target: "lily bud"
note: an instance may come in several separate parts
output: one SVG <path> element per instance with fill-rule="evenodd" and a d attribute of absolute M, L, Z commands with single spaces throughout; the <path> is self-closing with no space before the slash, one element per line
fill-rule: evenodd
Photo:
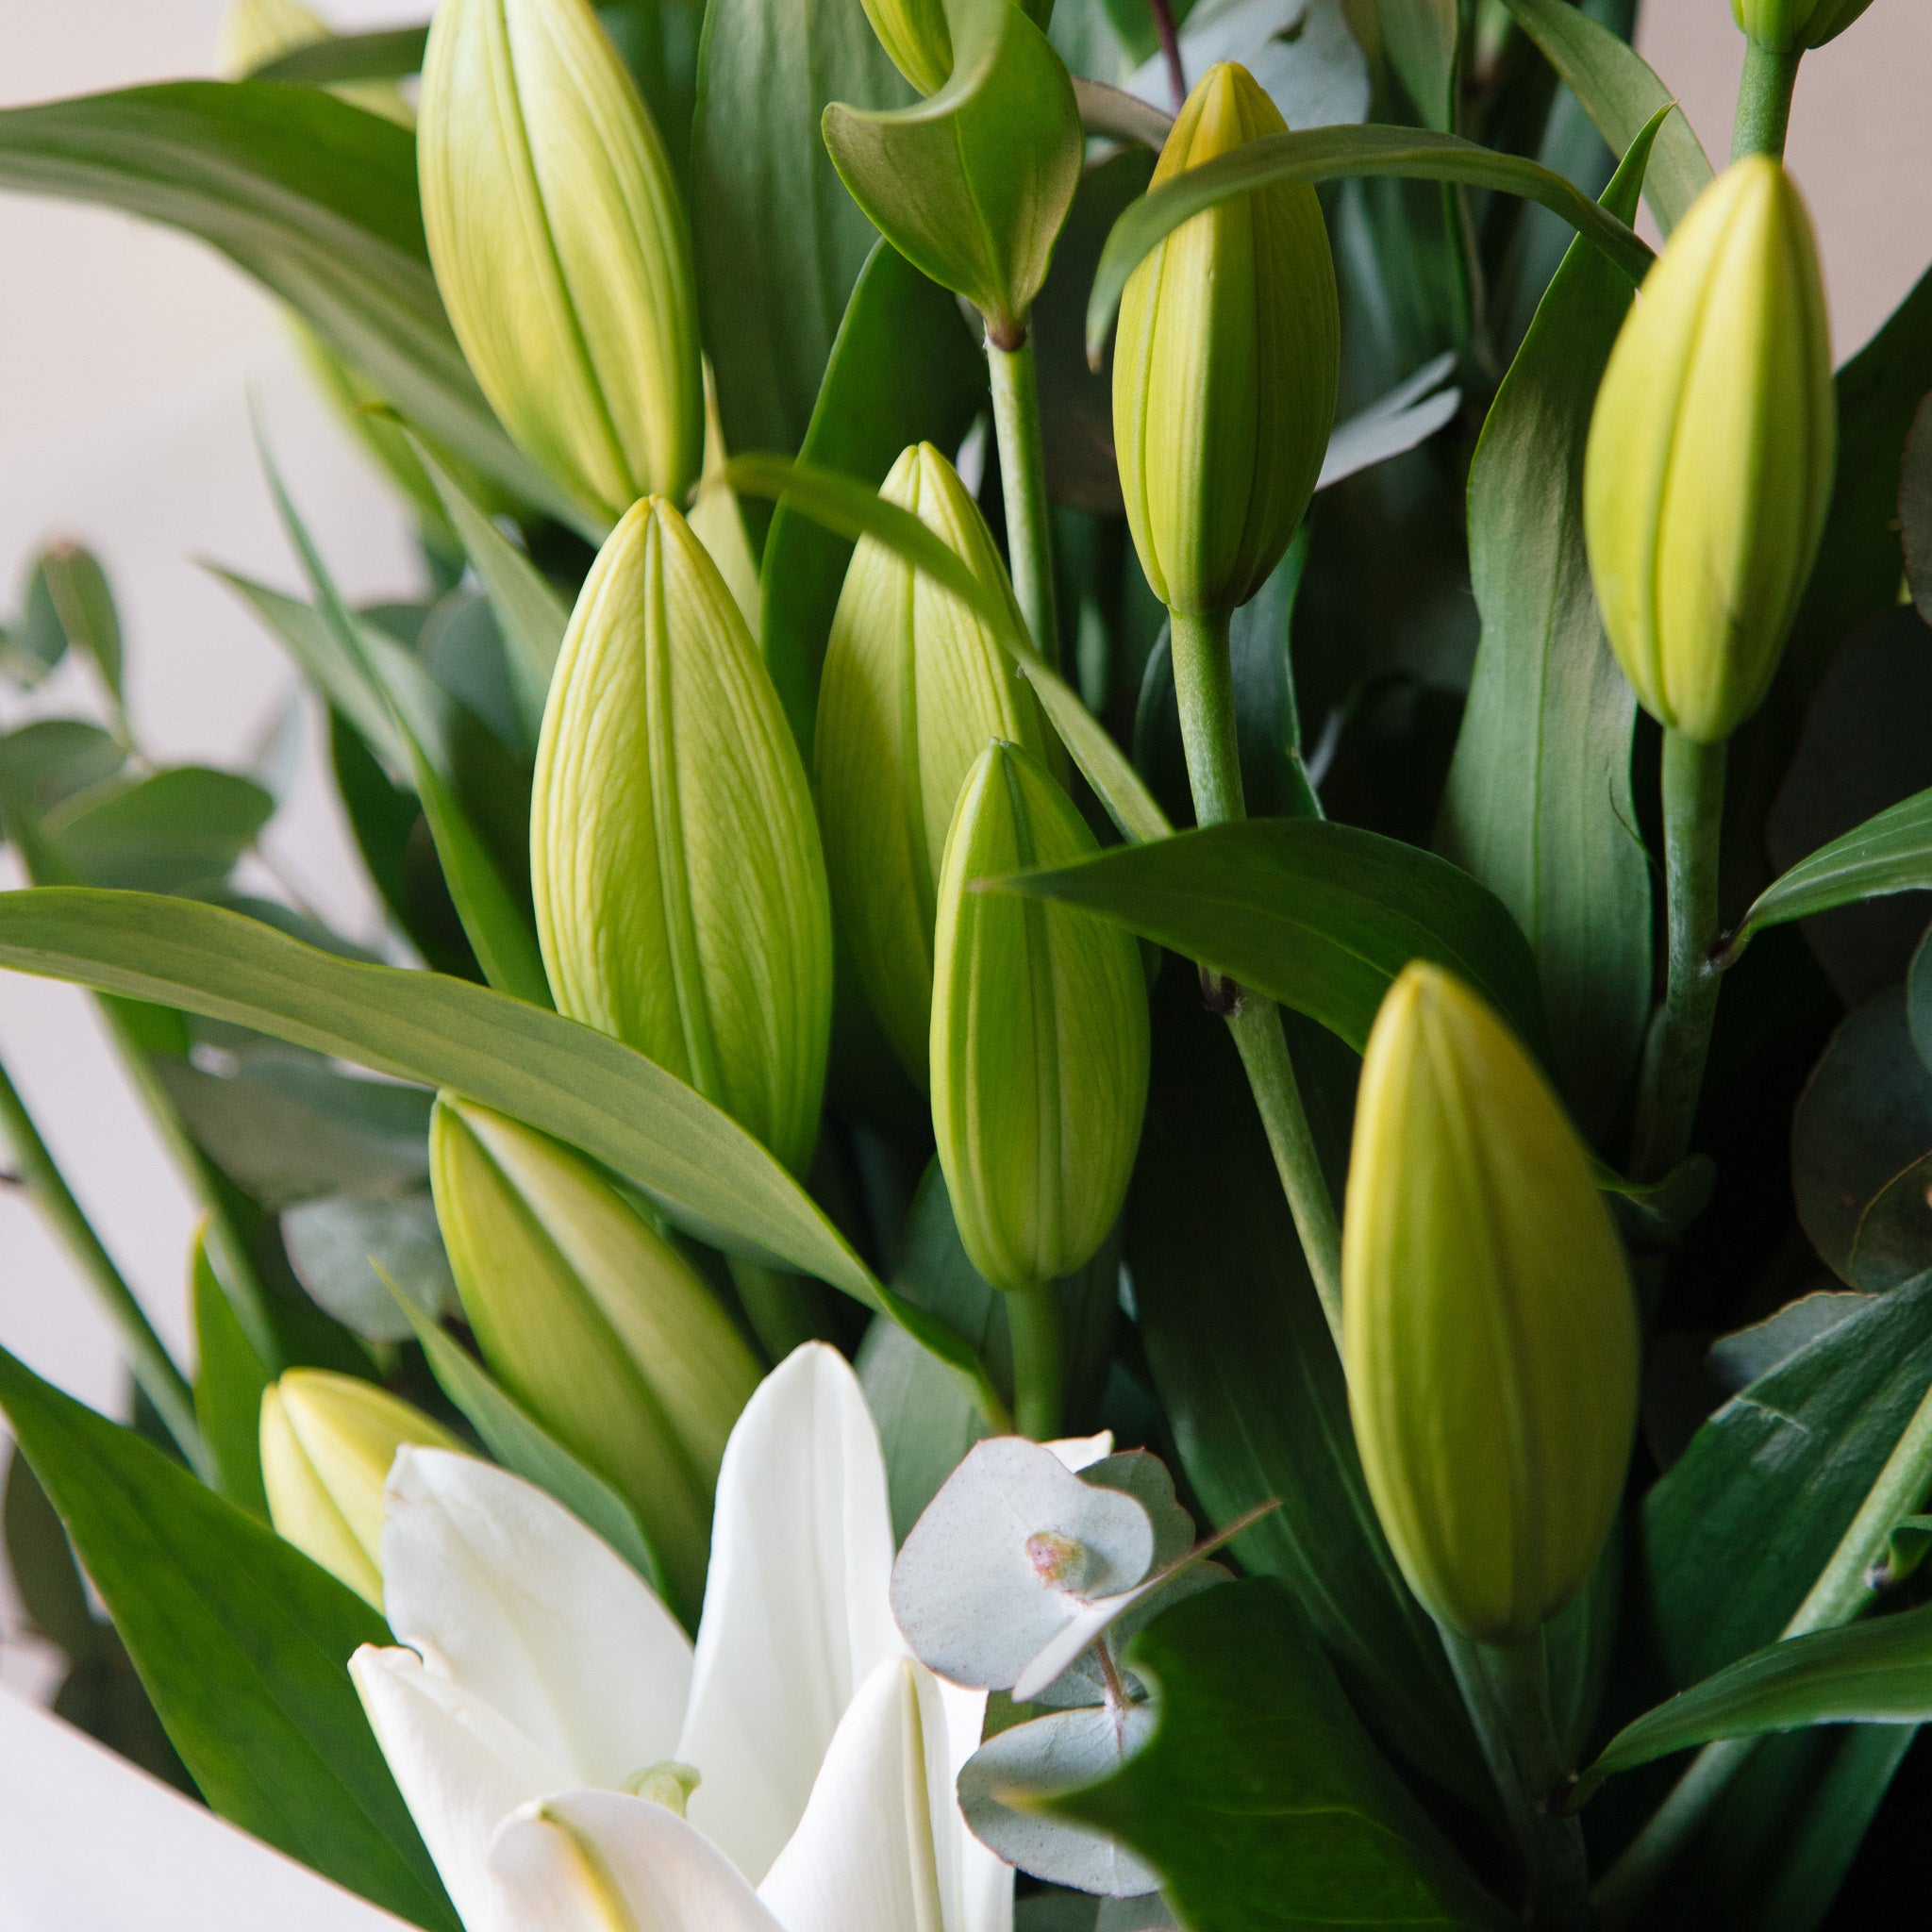
<path fill-rule="evenodd" d="M 609 522 L 647 492 L 681 497 L 699 475 L 704 431 L 703 387 L 690 236 L 670 163 L 633 82 L 587 0 L 440 0 L 425 53 L 419 109 L 422 206 L 431 261 L 455 332 L 479 385 L 514 440 L 580 507 Z"/>
<path fill-rule="evenodd" d="M 1415 1595 L 1441 1624 L 1480 1642 L 1526 1639 L 1583 1589 L 1607 1537 L 1624 1484 L 1637 1408 L 1638 1328 L 1624 1252 L 1574 1128 L 1524 1049 L 1476 994 L 1439 967 L 1416 961 L 1389 989 L 1371 1036 L 1362 1066 L 1346 1202 L 1343 1243 L 1344 1355 L 1353 1424 L 1371 1496 L 1392 1550 Z"/>
<path fill-rule="evenodd" d="M 807 1166 L 815 1143 L 829 1041 L 832 981 L 829 901 L 817 825 L 805 769 L 777 695 L 735 601 L 708 555 L 676 509 L 654 497 L 633 507 L 605 543 L 581 591 L 558 660 L 540 740 L 531 808 L 532 883 L 541 953 L 558 1010 L 629 1043 L 725 1109 L 795 1172 Z"/>
<path fill-rule="evenodd" d="M 974 890 L 974 881 L 1077 861 L 1098 849 L 1080 815 L 1043 766 L 1019 746 L 994 742 L 974 766 L 962 790 L 947 842 L 939 887 L 931 1041 L 932 1115 L 939 1155 L 964 1249 L 980 1274 L 999 1288 L 1022 1292 L 1075 1271 L 1092 1257 L 1117 1219 L 1138 1147 L 1149 1076 L 1149 1026 L 1144 981 L 1136 942 L 1125 932 L 1073 908 L 1043 901 Z"/>
<path fill-rule="evenodd" d="M 466 1317 L 491 1373 L 538 1421 L 630 1503 L 660 1564 L 674 1603 L 694 1610 L 702 1593 L 713 1492 L 728 1433 L 759 1380 L 758 1365 L 724 1310 L 677 1250 L 593 1166 L 549 1138 L 478 1105 L 445 1094 L 437 1103 L 431 1126 L 431 1177 L 438 1215 Z"/>
<path fill-rule="evenodd" d="M 1589 554 L 1605 630 L 1642 706 L 1662 724 L 1707 744 L 1724 741 L 1757 708 L 1770 686 L 1821 542 L 1836 465 L 1836 411 L 1824 291 L 1809 219 L 1796 187 L 1776 160 L 1758 156 L 1732 165 L 1694 204 L 1648 276 L 1617 341 L 1599 392 L 1586 457 L 1585 517 Z"/>
<path fill-rule="evenodd" d="M 383 1607 L 381 1555 L 385 1485 L 399 1447 L 409 1445 L 461 1450 L 455 1437 L 421 1411 L 363 1379 L 325 1371 L 290 1370 L 262 1392 L 258 1448 L 271 1517 L 276 1532 L 379 1609 Z"/>
<path fill-rule="evenodd" d="M 1739 25 L 1753 42 L 1774 52 L 1819 48 L 1850 26 L 1868 8 L 1872 0 L 1732 0 L 1734 14 Z"/>
<path fill-rule="evenodd" d="M 1136 268 L 1123 294 L 1114 357 L 1113 397 L 1115 442 L 1128 522 L 1148 584 L 1169 608 L 1196 615 L 1231 610 L 1254 595 L 1280 561 L 1312 498 L 1333 425 L 1339 379 L 1340 321 L 1333 264 L 1321 207 L 1312 187 L 1298 184 L 1262 189 L 1194 216 L 1169 234 Z M 1153 176 L 1155 187 L 1258 138 L 1289 131 L 1270 98 L 1241 65 L 1220 62 L 1199 80 L 1168 137 Z"/>
<path fill-rule="evenodd" d="M 930 96 L 945 85 L 953 71 L 954 52 L 944 0 L 862 0 L 865 12 L 880 43 L 905 78 L 923 95 Z M 1037 26 L 1045 31 L 1051 17 L 1054 0 L 1015 0 Z"/>
<path fill-rule="evenodd" d="M 989 627 L 948 593 L 873 539 L 861 539 L 854 553 L 831 628 L 817 715 L 816 761 L 822 824 L 833 906 L 865 992 L 897 1055 L 922 1087 L 928 1077 L 933 943 L 938 879 L 960 787 L 991 739 L 1009 740 L 1044 758 L 1048 740 L 1034 694 Z M 885 499 L 920 516 L 1008 607 L 1018 635 L 1026 634 L 1004 568 L 980 512 L 948 460 L 928 443 L 906 449 L 881 487 Z"/>

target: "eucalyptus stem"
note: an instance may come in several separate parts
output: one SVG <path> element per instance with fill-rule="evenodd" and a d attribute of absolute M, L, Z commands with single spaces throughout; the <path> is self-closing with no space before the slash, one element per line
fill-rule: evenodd
<path fill-rule="evenodd" d="M 1781 159 L 1785 151 L 1795 83 L 1804 50 L 1798 47 L 1779 54 L 1749 40 L 1740 86 L 1734 128 L 1733 161 L 1759 154 Z"/>
<path fill-rule="evenodd" d="M 1587 1932 L 1591 1912 L 1587 1856 L 1579 1821 L 1554 1811 L 1550 1801 L 1564 1788 L 1569 1772 L 1557 1740 L 1550 1701 L 1544 1643 L 1540 1631 L 1522 1643 L 1500 1645 L 1475 1642 L 1444 1626 L 1441 1633 L 1524 1862 L 1528 1889 L 1527 1923 L 1553 1932 Z"/>
<path fill-rule="evenodd" d="M 1047 1441 L 1060 1434 L 1064 1405 L 1064 1362 L 1061 1311 L 1058 1288 L 1049 1284 L 1032 1290 L 1007 1293 L 1005 1300 L 1013 1356 L 1015 1424 L 1020 1433 L 1036 1441 Z"/>
<path fill-rule="evenodd" d="M 0 1135 L 11 1147 L 18 1179 L 93 1289 L 121 1335 L 134 1380 L 154 1407 L 191 1466 L 206 1479 L 211 1467 L 197 1419 L 192 1389 L 95 1232 L 72 1191 L 4 1066 L 0 1066 Z"/>
<path fill-rule="evenodd" d="M 784 1360 L 794 1349 L 809 1341 L 830 1339 L 831 1329 L 822 1284 L 735 1256 L 727 1257 L 727 1265 L 745 1313 L 767 1358 L 774 1365 Z"/>
<path fill-rule="evenodd" d="M 1667 727 L 1663 735 L 1662 791 L 1669 932 L 1668 977 L 1665 999 L 1647 1039 L 1633 1151 L 1634 1174 L 1641 1181 L 1659 1180 L 1682 1160 L 1690 1148 L 1721 982 L 1713 958 L 1720 934 L 1719 875 L 1725 765 L 1724 744 L 1707 745 Z"/>
<path fill-rule="evenodd" d="M 1189 93 L 1182 56 L 1171 0 L 1150 0 L 1150 7 L 1168 81 L 1173 113 L 1177 117 L 1184 108 Z"/>
<path fill-rule="evenodd" d="M 1236 990 L 1227 1015 L 1325 1316 L 1339 1347 L 1341 1332 L 1341 1235 L 1335 1206 L 1321 1164 L 1278 1010 L 1273 1003 L 1248 990 Z M 1204 826 L 1244 820 L 1245 805 L 1240 767 L 1227 614 L 1200 616 L 1172 611 L 1170 635 L 1177 704 L 1197 822 Z"/>
<path fill-rule="evenodd" d="M 995 437 L 1000 461 L 1010 574 L 1016 597 L 1037 651 L 1048 666 L 1058 667 L 1059 644 L 1050 517 L 1047 498 L 1034 346 L 1024 322 L 1011 341 L 999 340 L 990 325 L 987 341 Z"/>
<path fill-rule="evenodd" d="M 1782 1641 L 1844 1625 L 1857 1618 L 1874 1598 L 1873 1575 L 1899 1522 L 1915 1511 L 1932 1487 L 1932 1389 L 1928 1389 L 1833 1555 L 1780 1636 Z M 1704 1747 L 1670 1794 L 1598 1885 L 1595 1903 L 1605 1926 L 1627 1925 L 1704 1826 L 1711 1811 L 1759 1740 L 1746 1738 L 1720 1740 Z"/>

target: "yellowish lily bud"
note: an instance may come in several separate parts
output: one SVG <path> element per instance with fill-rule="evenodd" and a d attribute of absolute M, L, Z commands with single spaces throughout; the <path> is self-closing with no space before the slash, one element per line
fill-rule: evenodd
<path fill-rule="evenodd" d="M 699 474 L 704 434 L 703 387 L 690 237 L 669 160 L 632 80 L 587 0 L 440 0 L 421 81 L 419 149 L 423 210 L 432 264 L 457 337 L 484 393 L 522 449 L 588 512 L 612 522 L 647 492 L 681 498 Z"/>
<path fill-rule="evenodd" d="M 1637 1408 L 1638 1325 L 1624 1252 L 1573 1127 L 1524 1049 L 1475 993 L 1438 967 L 1417 961 L 1399 976 L 1384 999 L 1363 1059 L 1346 1200 L 1343 1250 L 1344 1355 L 1354 1428 L 1371 1496 L 1394 1554 L 1415 1595 L 1441 1624 L 1476 1641 L 1506 1643 L 1525 1639 L 1577 1594 L 1593 1570 L 1624 1491 Z"/>
<path fill-rule="evenodd" d="M 1647 278 L 1617 342 L 1599 391 L 1586 457 L 1585 516 L 1590 559 L 1607 634 L 1642 706 L 1662 724 L 1704 743 L 1723 741 L 1757 708 L 1770 686 L 1821 541 L 1836 465 L 1836 414 L 1825 298 L 1809 219 L 1796 187 L 1777 161 L 1760 155 L 1732 165 L 1693 205 Z"/>
<path fill-rule="evenodd" d="M 1149 1075 L 1149 1029 L 1144 981 L 1136 942 L 1121 929 L 1053 902 L 974 890 L 974 881 L 1077 861 L 1098 849 L 1080 815 L 1043 766 L 1017 745 L 994 743 L 976 761 L 963 787 L 948 840 L 939 888 L 931 1041 L 932 1114 L 939 1155 L 965 1252 L 987 1281 L 1021 1292 L 1075 1271 L 1092 1257 L 1118 1217 L 1139 1143 Z"/>
<path fill-rule="evenodd" d="M 1871 0 L 1732 0 L 1734 15 L 1740 26 L 1753 42 L 1774 52 L 1819 48 L 1850 26 L 1871 4 Z"/>
<path fill-rule="evenodd" d="M 1137 266 L 1123 294 L 1114 357 L 1113 407 L 1116 452 L 1129 525 L 1148 583 L 1168 608 L 1195 615 L 1231 610 L 1254 595 L 1284 555 L 1314 492 L 1333 425 L 1339 378 L 1340 322 L 1334 270 L 1324 218 L 1313 188 L 1300 184 L 1266 188 L 1196 215 L 1174 230 Z M 1274 105 L 1243 67 L 1221 62 L 1201 77 L 1174 125 L 1152 177 L 1156 187 L 1255 140 L 1289 131 Z"/>
<path fill-rule="evenodd" d="M 462 1446 L 448 1431 L 408 1403 L 359 1378 L 319 1370 L 291 1369 L 263 1391 L 259 1428 L 260 1461 L 272 1522 L 279 1534 L 379 1609 L 383 1607 L 381 1555 L 385 1484 L 398 1449 L 406 1444 L 458 1451 Z"/>
<path fill-rule="evenodd" d="M 945 85 L 953 71 L 954 52 L 944 0 L 862 0 L 865 11 L 880 43 L 905 78 L 923 95 L 930 96 Z M 1043 32 L 1051 18 L 1054 0 L 1014 0 Z"/>
<path fill-rule="evenodd" d="M 330 29 L 321 18 L 297 0 L 232 0 L 218 39 L 216 67 L 222 78 L 237 80 L 295 50 L 333 37 Z M 345 101 L 408 126 L 413 125 L 414 116 L 397 88 L 380 81 L 340 86 L 330 90 Z"/>
<path fill-rule="evenodd" d="M 531 805 L 532 880 L 541 953 L 558 1010 L 631 1044 L 727 1111 L 795 1172 L 807 1166 L 815 1142 L 829 1041 L 832 977 L 829 902 L 817 824 L 803 763 L 769 675 L 717 567 L 676 509 L 654 497 L 635 506 L 610 535 L 586 580 L 558 658 L 541 736 Z"/>
<path fill-rule="evenodd" d="M 437 1104 L 431 1128 L 431 1174 L 437 1211 L 465 1314 L 491 1373 L 529 1413 L 630 1503 L 662 1567 L 674 1602 L 693 1610 L 702 1596 L 713 1491 L 727 1435 L 759 1379 L 758 1365 L 723 1307 L 677 1250 L 594 1167 L 546 1136 L 473 1103 L 444 1094 Z"/>
<path fill-rule="evenodd" d="M 928 1077 L 933 945 L 938 879 L 960 788 L 991 739 L 1009 741 L 1044 758 L 1048 738 L 1033 692 L 990 628 L 954 598 L 877 541 L 863 538 L 855 549 L 832 626 L 817 712 L 816 764 L 826 863 L 837 918 L 867 996 L 901 1062 L 923 1087 Z M 948 460 L 928 443 L 905 450 L 880 490 L 885 499 L 920 516 L 1008 605 L 1018 636 L 1026 634 L 1005 571 L 980 512 Z"/>

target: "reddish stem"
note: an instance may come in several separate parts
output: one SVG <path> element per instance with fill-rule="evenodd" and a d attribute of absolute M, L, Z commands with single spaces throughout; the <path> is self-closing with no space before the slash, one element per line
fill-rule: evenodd
<path fill-rule="evenodd" d="M 1186 102 L 1188 89 L 1171 0 L 1148 0 L 1168 75 L 1174 113 L 1178 116 Z"/>

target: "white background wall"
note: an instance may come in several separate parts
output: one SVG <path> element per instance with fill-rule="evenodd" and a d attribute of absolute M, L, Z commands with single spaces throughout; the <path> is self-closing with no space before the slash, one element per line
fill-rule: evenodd
<path fill-rule="evenodd" d="M 403 519 L 337 426 L 308 395 L 270 301 L 198 245 L 92 208 L 0 196 L 0 611 L 10 613 L 26 560 L 50 537 L 78 538 L 106 560 L 125 614 L 136 725 L 158 758 L 240 762 L 288 702 L 295 682 L 278 653 L 194 559 L 206 557 L 291 587 L 298 574 L 275 525 L 249 441 L 245 395 L 258 391 L 292 486 L 348 592 L 358 597 L 408 591 L 416 574 Z M 1820 223 L 1841 355 L 1866 339 L 1932 259 L 1932 8 L 1923 0 L 1878 0 L 1856 30 L 1806 63 L 1790 153 Z M 85 996 L 50 983 L 0 974 L 0 1050 L 95 1224 L 168 1341 L 187 1355 L 183 1270 L 192 1220 L 186 1198 L 124 1088 Z M 0 0 L 0 106 L 208 71 L 225 0 Z M 112 1332 L 19 1194 L 0 1189 L 0 1342 L 90 1403 L 118 1408 L 124 1386 Z M 1724 0 L 1648 0 L 1642 45 L 1721 160 L 1742 48 Z M 352 932 L 373 930 L 373 902 L 339 823 L 311 746 L 304 774 L 275 835 L 278 861 L 313 901 Z M 333 0 L 327 10 L 343 28 L 389 25 L 420 10 L 406 0 Z M 70 665 L 35 698 L 34 712 L 90 703 L 84 673 Z"/>

